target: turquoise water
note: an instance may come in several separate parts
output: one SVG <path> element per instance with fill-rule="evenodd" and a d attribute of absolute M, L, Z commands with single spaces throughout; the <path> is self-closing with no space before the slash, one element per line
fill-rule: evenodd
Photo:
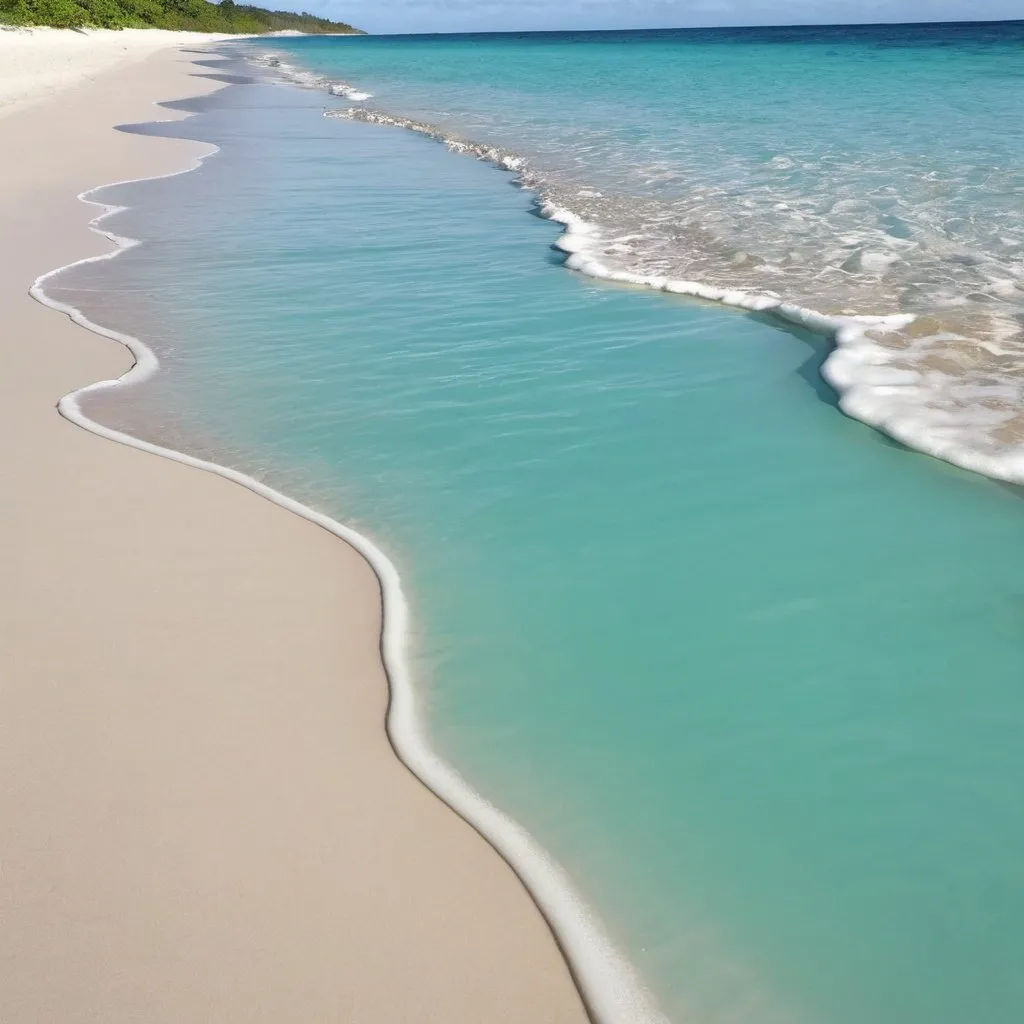
<path fill-rule="evenodd" d="M 666 278 L 783 300 L 821 313 L 915 317 L 910 329 L 833 367 L 847 411 L 921 450 L 1024 484 L 1024 28 L 1024 22 L 965 25 L 798 28 L 260 41 L 249 49 L 290 79 L 352 98 L 349 116 L 397 121 L 460 145 L 469 142 L 502 147 L 556 215 L 563 210 L 589 227 L 573 240 L 575 268 L 602 276 L 625 274 L 661 287 Z"/>
<path fill-rule="evenodd" d="M 415 669 L 436 747 L 481 791 L 529 829 L 570 873 L 673 1020 L 730 1024 L 941 1024 L 1018 1022 L 1024 1009 L 1024 820 L 1021 816 L 1024 508 L 1018 491 L 905 450 L 839 412 L 817 372 L 829 346 L 820 338 L 713 305 L 571 275 L 551 247 L 560 233 L 502 173 L 405 132 L 321 116 L 322 95 L 268 84 L 231 87 L 183 130 L 223 148 L 193 175 L 112 189 L 110 199 L 137 207 L 108 225 L 147 242 L 113 262 L 68 271 L 51 291 L 107 325 L 143 336 L 163 359 L 164 373 L 126 397 L 92 402 L 97 417 L 249 469 L 374 536 L 400 568 L 416 619 Z"/>

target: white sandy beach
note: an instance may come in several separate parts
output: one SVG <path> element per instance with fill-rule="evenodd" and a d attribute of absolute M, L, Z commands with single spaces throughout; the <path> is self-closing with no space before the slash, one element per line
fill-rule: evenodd
<path fill-rule="evenodd" d="M 83 330 L 27 295 L 37 275 L 110 246 L 86 226 L 97 211 L 75 197 L 91 186 L 179 169 L 203 151 L 198 145 L 114 132 L 111 125 L 176 116 L 151 104 L 214 88 L 174 45 L 210 37 L 160 32 L 69 33 L 0 31 L 0 331 L 4 484 L 0 615 L 0 1019 L 4 1024 L 158 1022 L 416 1022 L 443 1024 L 584 1022 L 587 1015 L 547 926 L 515 875 L 481 838 L 422 786 L 394 756 L 383 730 L 388 688 L 379 655 L 381 597 L 376 577 L 361 556 L 328 533 L 227 480 L 96 437 L 59 417 L 55 403 L 75 387 L 124 373 L 131 361 L 123 347 Z"/>
<path fill-rule="evenodd" d="M 44 28 L 0 28 L 0 117 L 31 105 L 43 102 L 61 92 L 111 70 L 144 60 L 154 53 L 178 45 L 212 42 L 224 36 L 157 30 L 60 30 Z"/>

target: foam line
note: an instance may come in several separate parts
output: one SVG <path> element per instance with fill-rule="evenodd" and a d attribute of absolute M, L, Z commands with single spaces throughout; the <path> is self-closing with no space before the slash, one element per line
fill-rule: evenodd
<path fill-rule="evenodd" d="M 309 71 L 304 70 L 284 61 L 277 54 L 269 53 L 248 58 L 250 63 L 260 68 L 271 69 L 291 84 L 304 88 L 322 90 L 331 95 L 347 99 L 353 102 L 363 102 L 372 98 L 372 94 L 358 90 L 348 82 L 336 81 Z"/>
<path fill-rule="evenodd" d="M 908 365 L 914 359 L 914 351 L 882 345 L 870 335 L 900 331 L 918 319 L 914 313 L 877 316 L 826 314 L 785 300 L 774 292 L 725 288 L 697 281 L 646 275 L 608 265 L 603 259 L 601 227 L 546 199 L 543 181 L 524 158 L 502 147 L 463 139 L 435 125 L 362 107 L 325 111 L 324 115 L 407 129 L 444 144 L 451 151 L 471 156 L 517 175 L 517 184 L 535 194 L 539 215 L 563 225 L 563 233 L 553 245 L 567 254 L 565 267 L 586 276 L 674 294 L 686 295 L 765 315 L 823 336 L 834 346 L 822 365 L 821 376 L 837 392 L 841 411 L 917 451 L 995 479 L 1024 485 L 1024 443 L 998 444 L 991 441 L 990 432 L 1009 420 L 1011 412 L 993 409 L 980 402 L 967 411 L 960 406 L 943 407 L 943 398 L 965 385 L 963 380 Z"/>
<path fill-rule="evenodd" d="M 126 346 L 135 362 L 121 377 L 84 386 L 63 397 L 56 408 L 67 420 L 101 437 L 229 480 L 330 532 L 362 554 L 377 576 L 382 596 L 381 655 L 389 687 L 389 705 L 386 720 L 386 735 L 398 758 L 453 811 L 469 823 L 512 868 L 544 916 L 562 952 L 593 1024 L 669 1024 L 630 962 L 618 950 L 595 914 L 575 889 L 565 872 L 529 833 L 478 793 L 430 748 L 412 680 L 408 657 L 409 611 L 397 569 L 377 543 L 348 526 L 235 469 L 148 442 L 106 426 L 86 416 L 79 399 L 93 392 L 129 387 L 150 377 L 160 368 L 156 355 L 138 338 L 97 325 L 76 308 L 47 296 L 44 285 L 63 271 L 86 263 L 112 259 L 140 242 L 100 228 L 102 221 L 127 208 L 90 198 L 93 193 L 119 185 L 171 177 L 193 170 L 220 148 L 213 147 L 187 167 L 171 173 L 98 186 L 79 194 L 79 200 L 102 209 L 88 227 L 115 244 L 111 252 L 74 261 L 38 277 L 29 292 L 40 303 L 68 315 L 77 325 Z"/>

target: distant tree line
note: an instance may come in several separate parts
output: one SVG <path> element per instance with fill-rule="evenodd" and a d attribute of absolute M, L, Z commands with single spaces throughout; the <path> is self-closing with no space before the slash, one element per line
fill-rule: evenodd
<path fill-rule="evenodd" d="M 310 14 L 268 10 L 227 0 L 217 4 L 201 0 L 0 0 L 0 24 L 26 26 L 47 26 L 65 28 L 92 27 L 115 29 L 138 27 L 225 33 L 255 34 L 284 30 L 295 30 L 313 34 L 352 32 L 359 31 L 344 23 L 330 21 Z"/>

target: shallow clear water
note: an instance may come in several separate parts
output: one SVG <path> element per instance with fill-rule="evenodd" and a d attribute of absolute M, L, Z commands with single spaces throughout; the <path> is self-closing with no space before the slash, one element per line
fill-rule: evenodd
<path fill-rule="evenodd" d="M 109 190 L 109 199 L 138 207 L 106 225 L 148 241 L 114 261 L 66 272 L 49 293 L 153 344 L 166 368 L 150 385 L 88 406 L 100 418 L 255 471 L 377 538 L 401 569 L 417 620 L 416 669 L 436 746 L 475 786 L 523 824 L 565 865 L 674 1021 L 729 1023 L 1016 1024 L 1024 1011 L 1024 824 L 1019 797 L 1024 778 L 1023 505 L 1018 492 L 899 448 L 839 412 L 817 373 L 826 343 L 723 308 L 606 284 L 566 272 L 549 247 L 559 234 L 506 175 L 407 133 L 322 117 L 318 93 L 255 84 L 229 89 L 179 132 L 220 142 L 223 150 L 192 175 Z"/>
<path fill-rule="evenodd" d="M 832 291 L 858 312 L 890 312 L 894 306 L 932 313 L 938 303 L 973 290 L 992 291 L 992 279 L 1020 281 L 1024 226 L 1024 133 L 1022 129 L 1024 22 L 974 26 L 820 28 L 337 39 L 309 38 L 255 43 L 370 93 L 370 106 L 445 125 L 460 134 L 510 146 L 529 156 L 544 184 L 598 188 L 621 203 L 619 228 L 636 233 L 630 253 L 641 268 L 684 276 L 704 272 L 818 299 Z M 567 194 L 585 212 L 600 218 L 605 206 L 592 197 Z M 639 199 L 663 202 L 665 223 L 643 223 L 642 210 L 657 221 L 656 206 Z M 917 277 L 934 276 L 931 288 L 909 286 L 908 265 Z M 737 249 L 761 260 L 755 268 L 734 263 Z"/>
<path fill-rule="evenodd" d="M 255 53 L 272 47 L 287 76 L 359 99 L 352 116 L 376 118 L 381 110 L 452 141 L 469 139 L 511 150 L 524 161 L 522 177 L 552 205 L 584 219 L 593 229 L 574 241 L 578 270 L 682 281 L 776 297 L 823 313 L 913 316 L 915 323 L 871 349 L 864 365 L 844 374 L 849 411 L 914 446 L 1001 478 L 1024 481 L 1024 22 L 963 25 L 687 30 L 487 36 L 297 39 L 250 44 Z"/>

